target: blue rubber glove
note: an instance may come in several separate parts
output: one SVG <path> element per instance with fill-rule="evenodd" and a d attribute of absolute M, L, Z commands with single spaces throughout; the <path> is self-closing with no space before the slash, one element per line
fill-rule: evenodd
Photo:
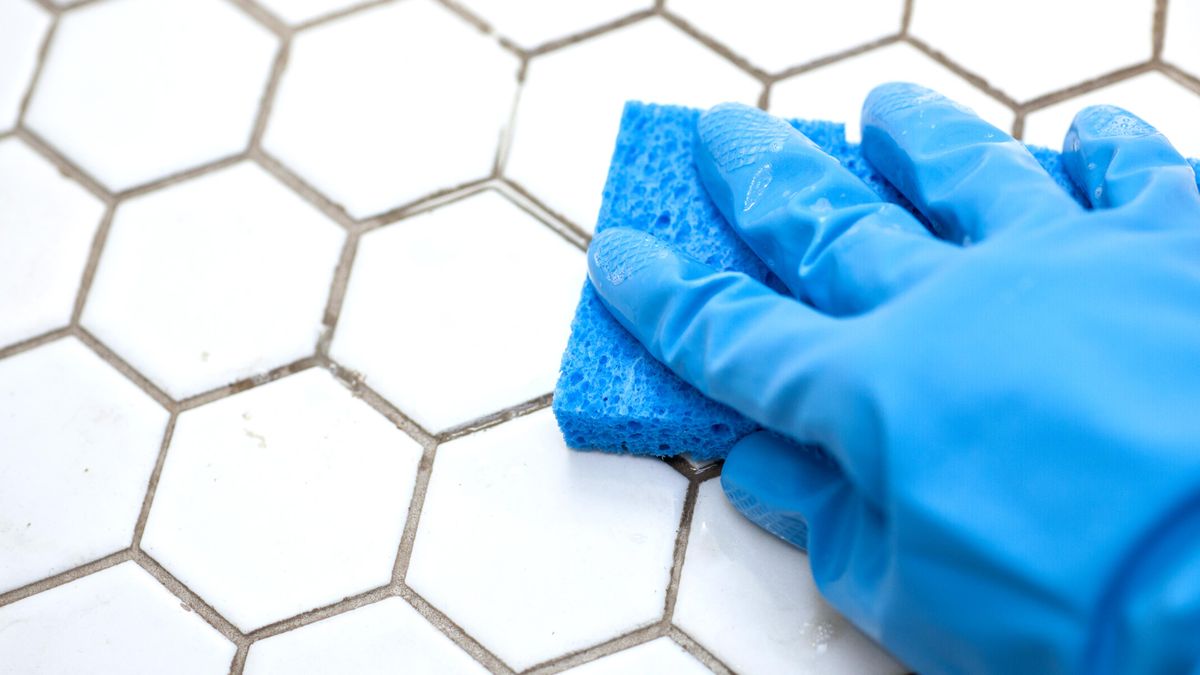
<path fill-rule="evenodd" d="M 749 107 L 722 104 L 702 116 L 698 128 L 698 167 L 709 193 L 729 222 L 796 296 L 788 299 L 740 273 L 716 271 L 637 231 L 611 228 L 594 238 L 589 255 L 591 280 L 616 318 L 680 377 L 772 430 L 747 437 L 731 450 L 721 478 L 733 504 L 766 529 L 809 550 L 813 576 L 826 598 L 855 624 L 921 673 L 1191 673 L 1200 658 L 1200 199 L 1192 169 L 1162 135 L 1130 113 L 1108 106 L 1081 111 L 1066 137 L 1064 162 L 1093 209 L 1078 207 L 1019 143 L 960 106 L 927 89 L 896 83 L 873 91 L 863 109 L 863 148 L 868 160 L 930 219 L 937 237 L 901 208 L 888 204 L 789 125 Z"/>

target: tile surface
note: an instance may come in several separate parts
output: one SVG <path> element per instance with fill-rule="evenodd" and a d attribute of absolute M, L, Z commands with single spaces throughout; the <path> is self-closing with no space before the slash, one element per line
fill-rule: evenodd
<path fill-rule="evenodd" d="M 1024 138 L 1028 142 L 1060 149 L 1066 133 L 1076 113 L 1087 105 L 1108 104 L 1123 107 L 1146 120 L 1164 134 L 1180 152 L 1189 157 L 1200 157 L 1200 99 L 1193 93 L 1164 75 L 1152 72 L 1137 76 L 1029 114 L 1026 120 Z"/>
<path fill-rule="evenodd" d="M 409 505 L 420 447 L 320 369 L 311 369 L 181 414 L 175 428 L 141 547 L 242 630 L 250 630 L 388 583 Z"/>
<path fill-rule="evenodd" d="M 955 0 L 918 0 L 914 5 L 910 29 L 912 34 L 1018 101 L 1026 101 L 1114 70 L 1148 60 L 1151 54 L 1153 0 L 1059 0 L 1055 2 L 1036 0 L 972 3 Z"/>
<path fill-rule="evenodd" d="M 668 637 L 663 637 L 652 641 L 630 648 L 571 669 L 565 672 L 571 675 L 610 675 L 668 673 L 684 675 L 704 675 L 712 672 Z"/>
<path fill-rule="evenodd" d="M 390 598 L 260 641 L 251 648 L 246 663 L 245 675 L 267 675 L 286 673 L 290 675 L 323 675 L 331 673 L 353 673 L 357 675 L 386 675 L 397 673 L 416 675 L 486 673 L 484 668 L 428 622 L 401 598 Z"/>
<path fill-rule="evenodd" d="M 668 0 L 667 7 L 697 29 L 728 47 L 735 53 L 747 58 L 752 65 L 769 73 L 776 73 L 863 44 L 899 33 L 904 7 L 904 0 L 841 0 L 837 2 L 800 2 L 782 3 L 771 0 L 744 0 L 734 3 L 722 3 L 705 0 Z"/>
<path fill-rule="evenodd" d="M 905 669 L 891 659 L 823 602 L 813 583 L 806 555 L 746 521 L 725 499 L 718 480 L 709 480 L 701 485 L 693 519 L 673 622 L 734 670 L 743 672 L 844 673 L 905 673 Z"/>
<path fill-rule="evenodd" d="M 551 41 L 565 38 L 575 33 L 593 28 L 638 11 L 648 9 L 653 4 L 651 0 L 608 0 L 604 2 L 593 2 L 586 0 L 466 0 L 461 4 L 485 21 L 498 33 L 524 48 L 531 49 Z"/>
<path fill-rule="evenodd" d="M 129 547 L 160 447 L 168 416 L 166 411 L 74 338 L 64 338 L 0 362 L 0 552 L 0 594 Z"/>
<path fill-rule="evenodd" d="M 31 0 L 0 0 L 0 132 L 6 131 L 16 124 L 21 103 L 27 92 L 37 64 L 38 51 L 41 47 L 45 33 L 51 22 L 51 17 Z"/>
<path fill-rule="evenodd" d="M 886 82 L 900 80 L 919 82 L 970 108 L 986 120 L 1006 132 L 1011 131 L 1014 113 L 1000 102 L 979 90 L 917 49 L 907 44 L 900 43 L 882 47 L 776 83 L 771 90 L 769 112 L 785 117 L 801 117 L 845 121 L 847 140 L 856 142 L 861 138 L 860 115 L 863 102 L 872 88 Z"/>
<path fill-rule="evenodd" d="M 587 273 L 583 253 L 494 191 L 486 191 L 456 203 L 369 233 L 362 238 L 331 354 L 338 362 L 363 374 L 366 383 L 425 428 L 435 432 L 551 392 L 557 377 L 561 345 L 565 344 L 578 295 L 578 281 Z"/>
<path fill-rule="evenodd" d="M 104 210 L 100 200 L 63 175 L 51 164 L 17 138 L 0 141 L 0 317 L 0 347 L 68 325 L 94 235 Z"/>
<path fill-rule="evenodd" d="M 118 191 L 239 152 L 247 144 L 277 45 L 274 36 L 222 0 L 109 0 L 67 12 L 58 27 L 28 113 L 29 126 L 110 190 Z"/>
<path fill-rule="evenodd" d="M 358 219 L 382 212 L 449 186 L 487 177 L 492 169 L 501 136 L 511 113 L 518 61 L 496 43 L 430 0 L 414 0 L 381 6 L 307 31 L 296 38 L 264 140 L 264 148 Z"/>
<path fill-rule="evenodd" d="M 0 608 L 0 648 L 5 672 L 33 675 L 52 675 L 87 672 L 132 675 L 224 675 L 236 647 L 132 562 L 126 562 Z"/>
<path fill-rule="evenodd" d="M 582 228 L 590 230 L 594 226 L 622 107 L 626 100 L 637 99 L 704 107 L 729 99 L 754 104 L 762 88 L 758 82 L 660 18 L 653 18 L 531 60 L 518 106 L 506 172 L 548 206 Z"/>
<path fill-rule="evenodd" d="M 260 373 L 311 354 L 321 333 L 323 313 L 344 236 L 341 229 L 259 167 L 245 162 L 125 202 L 118 207 L 82 318 L 85 327 L 174 398 L 180 399 Z"/>
<path fill-rule="evenodd" d="M 662 615 L 672 554 L 685 491 L 685 479 L 661 462 L 642 458 L 570 452 L 565 447 L 549 410 L 543 410 L 439 447 L 407 577 L 410 586 L 513 668 L 520 670 L 560 654 L 590 646 L 658 620 Z"/>

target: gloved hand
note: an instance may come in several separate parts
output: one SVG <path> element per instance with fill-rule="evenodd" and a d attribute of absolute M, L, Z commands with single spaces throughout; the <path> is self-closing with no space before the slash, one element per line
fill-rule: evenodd
<path fill-rule="evenodd" d="M 787 124 L 747 106 L 719 105 L 700 118 L 697 164 L 709 193 L 728 221 L 798 298 L 786 298 L 740 273 L 715 271 L 642 233 L 614 228 L 595 237 L 589 255 L 591 280 L 616 318 L 680 377 L 772 430 L 748 437 L 731 449 L 721 480 L 733 503 L 761 526 L 808 549 L 815 582 L 833 606 L 921 673 L 1190 673 L 1200 658 L 1200 199 L 1192 169 L 1161 134 L 1128 112 L 1112 107 L 1092 107 L 1078 114 L 1066 138 L 1063 161 L 1094 208 L 1085 211 L 1063 192 L 1019 143 L 958 105 L 927 89 L 894 83 L 873 90 L 863 109 L 863 149 L 869 161 L 929 218 L 937 237 L 902 209 L 886 202 Z"/>

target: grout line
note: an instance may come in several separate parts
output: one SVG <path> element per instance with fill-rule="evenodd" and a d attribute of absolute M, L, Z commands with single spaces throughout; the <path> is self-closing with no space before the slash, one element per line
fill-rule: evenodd
<path fill-rule="evenodd" d="M 94 233 L 88 256 L 83 270 L 70 317 L 70 324 L 79 325 L 84 307 L 91 290 L 102 252 L 108 237 L 114 217 L 116 204 L 111 202 L 106 207 Z"/>
<path fill-rule="evenodd" d="M 632 630 L 592 646 L 564 654 L 534 665 L 523 671 L 521 675 L 547 675 L 560 672 L 645 643 L 665 635 L 665 628 L 659 623 L 655 623 Z"/>
<path fill-rule="evenodd" d="M 734 671 L 694 639 L 676 626 L 672 625 L 668 630 L 668 634 L 673 641 L 715 673 L 719 675 L 734 675 Z"/>
<path fill-rule="evenodd" d="M 265 639 L 345 613 L 383 600 L 394 595 L 390 585 L 385 585 L 341 599 L 342 600 L 309 610 L 253 630 L 245 634 L 250 644 Z"/>
<path fill-rule="evenodd" d="M 318 357 L 319 361 L 331 372 L 335 378 L 350 390 L 354 396 L 361 399 L 424 447 L 437 441 L 434 435 L 427 431 L 367 385 L 362 374 L 341 365 L 327 357 Z"/>
<path fill-rule="evenodd" d="M 526 56 L 531 59 L 560 50 L 583 41 L 588 40 L 650 18 L 660 13 L 654 9 L 643 9 L 582 31 L 548 41 L 525 51 Z"/>
<path fill-rule="evenodd" d="M 582 251 L 586 251 L 590 240 L 585 234 L 581 233 L 573 226 L 559 219 L 557 215 L 547 210 L 520 189 L 506 179 L 502 179 L 495 184 L 496 191 L 512 203 L 545 226 L 566 241 Z"/>
<path fill-rule="evenodd" d="M 1013 121 L 1010 134 L 1015 140 L 1022 140 L 1024 130 L 1026 113 L 1022 110 L 1017 110 L 1014 115 Z"/>
<path fill-rule="evenodd" d="M 511 191 L 513 195 L 524 200 L 533 207 L 532 213 L 539 212 L 544 213 L 551 222 L 544 222 L 567 239 L 584 250 L 590 242 L 593 236 L 561 213 L 551 208 L 544 203 L 511 177 L 504 177 L 501 182 Z M 562 229 L 556 227 L 553 223 L 561 223 Z"/>
<path fill-rule="evenodd" d="M 296 360 L 230 383 L 186 397 L 178 401 L 178 412 L 184 412 L 215 401 L 230 397 L 237 394 L 278 380 L 293 374 L 318 366 L 322 362 L 315 356 L 307 356 Z"/>
<path fill-rule="evenodd" d="M 1189 73 L 1168 62 L 1164 62 L 1158 65 L 1159 72 L 1168 77 L 1177 83 L 1200 95 L 1200 78 Z"/>
<path fill-rule="evenodd" d="M 840 62 L 865 53 L 902 41 L 902 34 L 893 34 L 821 57 L 808 62 L 787 68 L 769 77 L 769 82 L 773 83 Z"/>
<path fill-rule="evenodd" d="M 405 219 L 411 216 L 430 211 L 438 207 L 452 203 L 490 187 L 494 179 L 490 176 L 470 180 L 445 188 L 438 189 L 389 210 L 364 219 L 358 223 L 359 229 L 365 232 Z"/>
<path fill-rule="evenodd" d="M 464 21 L 480 32 L 486 35 L 494 35 L 496 30 L 482 17 L 464 6 L 456 0 L 435 0 L 435 2 Z"/>
<path fill-rule="evenodd" d="M 229 675 L 242 675 L 246 662 L 248 656 L 249 644 L 238 645 L 233 659 L 230 666 Z"/>
<path fill-rule="evenodd" d="M 392 584 L 399 586 L 403 584 L 409 566 L 418 528 L 438 446 L 437 442 L 429 442 L 423 449 L 422 455 L 419 461 L 405 525 L 392 572 Z"/>
<path fill-rule="evenodd" d="M 233 165 L 246 159 L 246 151 L 239 151 L 238 153 L 229 155 L 155 179 L 151 181 L 120 191 L 115 194 L 116 199 L 121 200 L 131 199 L 136 197 L 215 172 Z"/>
<path fill-rule="evenodd" d="M 41 78 L 52 41 L 56 35 L 60 20 L 59 9 L 49 2 L 49 7 L 43 1 L 42 6 L 51 12 L 51 21 L 41 42 L 36 58 L 35 66 L 27 88 L 22 97 L 19 105 L 16 126 L 24 126 L 27 112 L 35 90 Z"/>
<path fill-rule="evenodd" d="M 493 164 L 491 177 L 496 180 L 501 176 L 506 165 L 511 147 L 520 101 L 525 88 L 524 83 L 527 65 L 528 61 L 523 59 L 516 75 L 517 83 L 514 90 L 508 118 L 502 129 Z"/>
<path fill-rule="evenodd" d="M 663 617 L 661 622 L 664 628 L 670 627 L 672 621 L 677 600 L 692 522 L 698 495 L 699 486 L 701 481 L 693 479 L 689 482 L 685 496 L 682 512 L 674 549 L 672 566 L 669 575 Z"/>
<path fill-rule="evenodd" d="M 196 613 L 215 629 L 240 648 L 248 643 L 247 636 L 231 622 L 219 613 L 201 597 L 175 577 L 157 561 L 140 549 L 134 549 L 129 553 L 135 562 L 180 600 L 184 609 Z"/>
<path fill-rule="evenodd" d="M 347 229 L 353 229 L 357 226 L 356 222 L 348 213 L 344 207 L 323 194 L 293 172 L 281 162 L 261 147 L 251 147 L 247 153 L 248 157 L 294 192 L 336 223 Z"/>
<path fill-rule="evenodd" d="M 226 0 L 232 5 L 239 9 L 257 23 L 285 41 L 290 36 L 291 30 L 283 20 L 265 7 L 252 0 Z"/>
<path fill-rule="evenodd" d="M 988 95 L 994 98 L 1014 111 L 1018 109 L 1020 105 L 1016 100 L 998 88 L 992 85 L 980 75 L 968 70 L 922 40 L 906 33 L 902 39 L 910 45 L 921 51 L 927 56 L 965 80 Z"/>
<path fill-rule="evenodd" d="M 261 143 L 282 77 L 290 58 L 291 40 L 285 37 L 277 50 L 269 76 L 260 99 L 257 113 L 248 144 L 251 149 L 261 147 Z"/>
<path fill-rule="evenodd" d="M 59 7 L 50 0 L 33 0 L 34 3 L 38 5 L 49 14 L 56 18 L 61 11 Z"/>
<path fill-rule="evenodd" d="M 1148 61 L 1124 67 L 1103 74 L 1099 76 L 1034 98 L 1020 104 L 1018 110 L 1026 113 L 1035 111 L 1136 76 L 1154 70 L 1154 64 Z"/>
<path fill-rule="evenodd" d="M 292 28 L 292 32 L 295 33 L 318 27 L 361 12 L 393 2 L 393 0 L 373 0 L 334 11 L 329 13 L 312 18 L 298 24 Z"/>
<path fill-rule="evenodd" d="M 765 84 L 772 79 L 770 75 L 707 34 L 702 32 L 681 17 L 664 8 L 656 13 L 680 30 L 762 83 Z"/>
<path fill-rule="evenodd" d="M 102 358 L 166 409 L 175 411 L 176 407 L 175 401 L 161 389 L 138 371 L 85 328 L 76 324 L 72 329 L 73 334 Z"/>
<path fill-rule="evenodd" d="M 900 35 L 905 36 L 909 35 L 914 9 L 914 0 L 904 0 L 904 5 L 901 16 Z"/>
<path fill-rule="evenodd" d="M 438 441 L 443 443 L 490 428 L 549 407 L 552 403 L 552 393 L 548 393 L 447 429 L 437 434 Z"/>
<path fill-rule="evenodd" d="M 49 590 L 131 559 L 130 551 L 126 548 L 51 576 L 5 592 L 0 593 L 0 607 L 15 603 L 36 594 Z"/>
<path fill-rule="evenodd" d="M 1169 9 L 1168 0 L 1155 0 L 1151 41 L 1152 46 L 1151 53 L 1151 61 L 1157 63 L 1161 62 L 1165 39 L 1167 14 Z"/>
<path fill-rule="evenodd" d="M 178 416 L 178 412 L 172 411 L 169 416 L 154 467 L 148 482 L 142 505 L 137 518 L 131 543 L 131 551 L 141 551 L 141 542 L 162 471 L 165 464 L 166 457 L 173 435 Z"/>
<path fill-rule="evenodd" d="M 15 135 L 57 168 L 64 175 L 74 180 L 105 204 L 109 204 L 115 201 L 114 196 L 95 179 L 85 172 L 65 155 L 51 145 L 36 132 L 23 124 L 14 130 Z"/>
<path fill-rule="evenodd" d="M 73 333 L 70 325 L 48 331 L 19 341 L 0 348 L 0 360 L 15 356 L 70 335 Z"/>
<path fill-rule="evenodd" d="M 457 645 L 493 673 L 501 675 L 513 675 L 515 671 L 493 653 L 472 637 L 460 626 L 426 600 L 408 585 L 400 585 L 396 590 L 396 596 L 405 600 L 432 625 L 453 641 Z"/>
<path fill-rule="evenodd" d="M 346 235 L 341 254 L 333 275 L 322 321 L 323 327 L 316 346 L 316 354 L 321 357 L 328 357 L 345 298 L 354 261 L 356 257 L 361 235 L 360 231 L 351 231 Z"/>
<path fill-rule="evenodd" d="M 763 87 L 758 98 L 756 105 L 760 110 L 767 111 L 770 103 L 770 96 L 773 86 L 773 81 L 768 81 L 763 83 Z"/>

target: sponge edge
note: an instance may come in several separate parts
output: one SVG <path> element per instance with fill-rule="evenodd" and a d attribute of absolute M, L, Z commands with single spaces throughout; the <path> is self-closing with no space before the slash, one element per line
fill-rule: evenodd
<path fill-rule="evenodd" d="M 585 281 L 573 323 L 552 405 L 566 443 L 573 448 L 660 456 L 686 453 L 699 460 L 724 457 L 733 442 L 758 429 L 758 425 L 725 406 L 706 398 L 652 357 L 604 308 L 590 283 Z M 784 288 L 727 225 L 707 196 L 693 163 L 694 136 L 700 110 L 631 102 L 625 106 L 595 231 L 620 226 L 646 231 L 718 269 L 742 271 L 780 291 Z M 865 162 L 857 145 L 846 143 L 842 124 L 795 120 L 790 123 L 873 188 L 881 197 L 913 211 L 912 205 Z M 1062 188 L 1082 204 L 1083 196 L 1068 179 L 1057 152 L 1031 146 L 1031 151 Z"/>

